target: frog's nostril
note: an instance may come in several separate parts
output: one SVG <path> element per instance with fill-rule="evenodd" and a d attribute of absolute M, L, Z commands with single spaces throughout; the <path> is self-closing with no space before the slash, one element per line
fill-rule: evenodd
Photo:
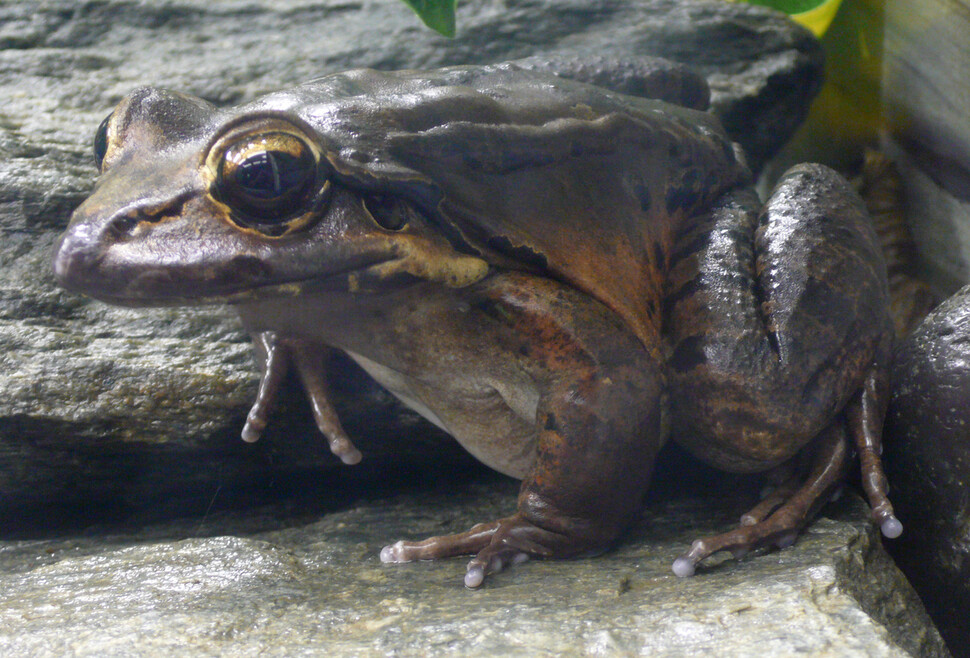
<path fill-rule="evenodd" d="M 139 218 L 133 214 L 127 214 L 129 215 L 119 216 L 112 219 L 107 226 L 107 231 L 113 236 L 117 238 L 123 237 L 128 235 L 132 232 L 139 222 Z"/>

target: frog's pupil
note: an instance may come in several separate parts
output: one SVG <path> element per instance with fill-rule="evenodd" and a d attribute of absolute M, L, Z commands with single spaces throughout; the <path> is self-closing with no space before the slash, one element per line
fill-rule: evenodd
<path fill-rule="evenodd" d="M 300 159 L 284 152 L 274 151 L 264 151 L 247 159 L 238 167 L 237 182 L 248 194 L 260 199 L 272 199 L 280 196 L 291 190 L 300 186 L 306 179 L 307 171 Z"/>
<path fill-rule="evenodd" d="M 94 140 L 94 151 L 95 163 L 98 169 L 101 169 L 102 165 L 107 149 L 108 144 L 107 131 L 111 115 L 108 115 L 100 124 L 96 132 Z"/>

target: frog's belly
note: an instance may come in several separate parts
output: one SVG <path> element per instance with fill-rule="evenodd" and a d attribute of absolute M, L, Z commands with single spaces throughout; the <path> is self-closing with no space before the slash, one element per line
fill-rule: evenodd
<path fill-rule="evenodd" d="M 475 457 L 487 466 L 507 475 L 521 479 L 525 477 L 535 460 L 537 436 L 535 422 L 538 395 L 526 390 L 489 386 L 485 394 L 467 395 L 467 387 L 432 387 L 421 383 L 411 377 L 347 350 L 348 355 L 373 378 L 407 406 L 452 436 Z"/>

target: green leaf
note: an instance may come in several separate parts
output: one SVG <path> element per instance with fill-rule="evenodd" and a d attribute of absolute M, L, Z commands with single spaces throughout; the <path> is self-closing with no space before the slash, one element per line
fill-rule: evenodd
<path fill-rule="evenodd" d="M 457 0 L 404 0 L 427 26 L 445 36 L 451 38 L 455 37 L 455 8 Z"/>

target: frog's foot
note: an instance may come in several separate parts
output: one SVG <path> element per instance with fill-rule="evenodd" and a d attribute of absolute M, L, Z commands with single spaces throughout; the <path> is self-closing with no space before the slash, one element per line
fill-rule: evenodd
<path fill-rule="evenodd" d="M 567 535 L 540 528 L 517 513 L 504 519 L 476 525 L 464 533 L 432 537 L 422 541 L 400 541 L 384 547 L 380 553 L 381 561 L 387 563 L 399 563 L 417 560 L 426 560 L 474 554 L 474 558 L 468 564 L 464 582 L 467 588 L 478 588 L 488 575 L 499 572 L 507 566 L 521 563 L 532 557 L 567 557 L 590 551 L 585 550 L 585 541 L 572 539 Z"/>
<path fill-rule="evenodd" d="M 862 485 L 870 505 L 873 520 L 879 526 L 883 536 L 892 539 L 900 536 L 903 530 L 901 522 L 895 517 L 893 508 L 888 498 L 888 481 L 883 470 L 881 460 L 882 446 L 881 439 L 883 414 L 876 403 L 876 399 L 886 399 L 887 395 L 884 385 L 880 396 L 880 384 L 875 375 L 869 375 L 862 388 L 846 407 L 846 415 L 850 431 L 854 439 L 855 446 L 859 455 Z"/>
<path fill-rule="evenodd" d="M 325 367 L 328 350 L 325 346 L 298 338 L 280 336 L 274 332 L 262 332 L 253 336 L 256 355 L 260 362 L 262 374 L 257 395 L 242 431 L 243 441 L 256 442 L 267 425 L 268 418 L 290 365 L 295 367 L 308 397 L 317 426 L 328 441 L 331 452 L 347 464 L 357 464 L 362 456 L 342 428 L 337 413 L 329 401 L 329 394 L 325 374 Z"/>
<path fill-rule="evenodd" d="M 810 474 L 806 480 L 796 477 L 789 478 L 766 496 L 757 506 L 741 517 L 741 527 L 728 532 L 696 540 L 688 551 L 673 562 L 672 569 L 676 575 L 682 577 L 693 575 L 697 564 L 708 556 L 723 550 L 730 550 L 738 559 L 752 549 L 773 544 L 781 548 L 791 546 L 802 528 L 840 485 L 851 463 L 851 455 L 841 418 L 827 428 L 819 438 Z"/>

